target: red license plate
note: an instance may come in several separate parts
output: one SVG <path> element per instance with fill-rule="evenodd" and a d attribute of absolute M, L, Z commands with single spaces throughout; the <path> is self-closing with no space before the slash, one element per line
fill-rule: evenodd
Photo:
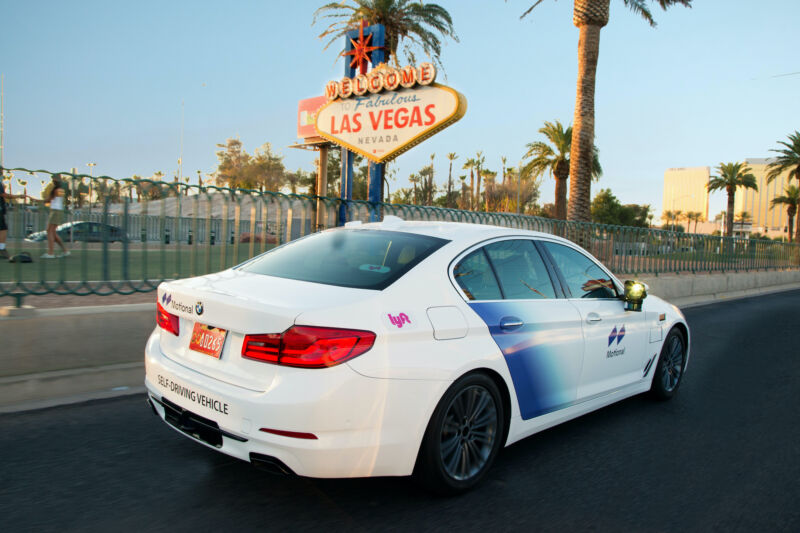
<path fill-rule="evenodd" d="M 199 323 L 195 323 L 193 330 L 189 347 L 192 350 L 209 355 L 218 359 L 220 356 L 227 330 Z"/>

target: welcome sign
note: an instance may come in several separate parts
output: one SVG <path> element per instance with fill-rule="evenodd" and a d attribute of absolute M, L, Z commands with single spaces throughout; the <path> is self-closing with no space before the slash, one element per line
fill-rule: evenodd
<path fill-rule="evenodd" d="M 382 163 L 390 160 L 454 123 L 465 114 L 467 105 L 466 98 L 452 88 L 433 83 L 408 89 L 389 90 L 373 93 L 332 100 L 317 113 L 315 128 L 320 136 L 361 155 L 376 163 Z"/>

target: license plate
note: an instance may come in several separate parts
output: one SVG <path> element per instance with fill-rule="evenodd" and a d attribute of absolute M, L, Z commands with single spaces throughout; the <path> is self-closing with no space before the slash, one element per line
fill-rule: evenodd
<path fill-rule="evenodd" d="M 195 323 L 193 330 L 189 347 L 192 350 L 209 355 L 215 358 L 219 359 L 224 342 L 227 330 L 199 323 Z"/>

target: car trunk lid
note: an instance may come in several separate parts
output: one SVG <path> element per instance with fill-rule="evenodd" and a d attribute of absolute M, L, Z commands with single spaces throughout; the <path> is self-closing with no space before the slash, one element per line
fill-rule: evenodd
<path fill-rule="evenodd" d="M 297 316 L 308 309 L 320 309 L 359 301 L 373 295 L 374 291 L 346 288 L 268 276 L 233 270 L 162 284 L 158 290 L 158 302 L 166 311 L 179 317 L 179 336 L 161 329 L 160 347 L 166 357 L 204 375 L 257 392 L 266 390 L 283 367 L 243 358 L 241 352 L 244 335 L 251 334 L 281 333 L 293 325 Z M 197 323 L 226 330 L 219 358 L 190 348 L 193 332 Z"/>

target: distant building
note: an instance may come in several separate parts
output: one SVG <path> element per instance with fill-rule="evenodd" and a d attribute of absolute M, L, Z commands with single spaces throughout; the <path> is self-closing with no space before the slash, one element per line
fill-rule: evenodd
<path fill-rule="evenodd" d="M 736 217 L 745 210 L 750 216 L 750 231 L 765 234 L 771 237 L 785 236 L 788 229 L 788 219 L 785 206 L 778 206 L 773 209 L 770 208 L 770 203 L 773 198 L 784 194 L 784 190 L 788 183 L 788 171 L 779 176 L 768 185 L 766 180 L 767 166 L 770 160 L 763 158 L 745 159 L 756 177 L 758 190 L 744 189 L 738 189 L 736 193 L 734 215 Z M 733 229 L 738 228 L 736 222 Z"/>
<path fill-rule="evenodd" d="M 662 207 L 662 212 L 680 210 L 684 215 L 689 212 L 700 212 L 702 216 L 702 221 L 708 221 L 709 199 L 707 188 L 710 175 L 710 167 L 700 167 L 670 168 L 664 172 L 664 187 Z"/>

